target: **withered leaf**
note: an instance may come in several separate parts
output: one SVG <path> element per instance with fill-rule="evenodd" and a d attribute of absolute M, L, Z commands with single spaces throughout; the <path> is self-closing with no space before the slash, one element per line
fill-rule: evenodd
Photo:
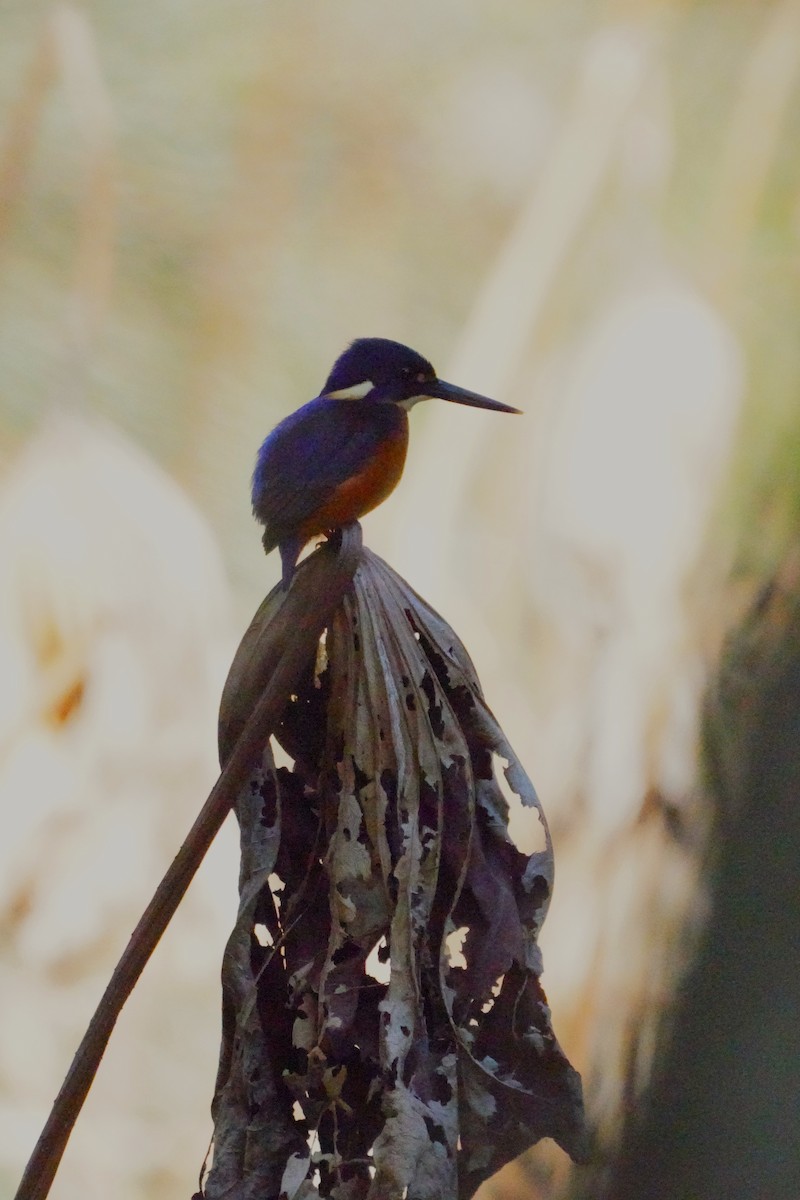
<path fill-rule="evenodd" d="M 276 769 L 270 748 L 236 803 L 242 842 L 239 915 L 225 954 L 223 1043 L 214 1109 L 214 1164 L 204 1187 L 208 1200 L 320 1196 L 343 1200 L 454 1200 L 469 1197 L 487 1176 L 542 1137 L 552 1137 L 576 1158 L 585 1152 L 580 1080 L 557 1045 L 539 978 L 541 963 L 536 940 L 552 891 L 552 850 L 536 792 L 484 700 L 472 663 L 454 632 L 381 560 L 364 549 L 351 589 L 330 622 L 319 654 L 287 705 L 276 736 L 294 765 Z M 253 648 L 280 608 L 282 593 L 275 591 L 261 608 L 237 655 L 223 699 L 221 750 L 227 753 L 254 700 L 264 671 Z M 543 849 L 523 856 L 507 834 L 508 805 L 493 768 L 499 757 L 512 792 L 540 815 Z"/>

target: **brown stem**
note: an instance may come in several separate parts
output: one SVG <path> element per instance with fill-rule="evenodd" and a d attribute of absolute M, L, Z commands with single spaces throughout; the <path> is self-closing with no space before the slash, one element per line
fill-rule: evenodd
<path fill-rule="evenodd" d="M 78 1049 L 24 1173 L 14 1200 L 45 1200 L 69 1138 L 97 1070 L 119 1013 L 177 908 L 210 845 L 264 747 L 309 660 L 315 653 L 319 638 L 349 586 L 361 555 L 361 529 L 356 522 L 343 531 L 340 549 L 335 554 L 323 548 L 301 568 L 274 619 L 262 635 L 268 642 L 273 668 L 212 791 L 139 922 L 114 971 Z"/>

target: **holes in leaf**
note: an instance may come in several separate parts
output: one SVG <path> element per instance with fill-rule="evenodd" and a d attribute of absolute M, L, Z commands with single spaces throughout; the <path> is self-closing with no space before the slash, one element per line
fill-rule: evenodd
<path fill-rule="evenodd" d="M 544 852 L 547 848 L 547 841 L 544 827 L 537 809 L 524 805 L 520 797 L 509 782 L 507 772 L 521 769 L 498 754 L 493 754 L 493 764 L 495 780 L 509 806 L 509 817 L 508 826 L 511 837 L 518 849 L 527 856 Z"/>
<path fill-rule="evenodd" d="M 328 667 L 327 642 L 327 628 L 322 633 L 318 642 L 314 670 L 314 687 L 317 688 L 321 687 L 320 679 Z"/>
<path fill-rule="evenodd" d="M 365 966 L 366 974 L 379 983 L 385 984 L 389 982 L 390 974 L 389 949 L 385 937 L 382 937 L 373 947 L 366 959 Z"/>
<path fill-rule="evenodd" d="M 268 879 L 269 885 L 275 904 L 277 910 L 280 911 L 282 894 L 284 890 L 284 883 L 280 876 L 273 872 Z"/>
<path fill-rule="evenodd" d="M 255 938 L 262 947 L 268 948 L 274 946 L 274 939 L 270 931 L 266 925 L 262 923 L 256 923 L 253 930 Z"/>
<path fill-rule="evenodd" d="M 455 968 L 466 969 L 467 963 L 462 951 L 465 940 L 469 931 L 469 926 L 462 926 L 453 930 L 445 937 L 445 947 L 449 965 Z"/>
<path fill-rule="evenodd" d="M 485 1014 L 491 1011 L 494 1005 L 495 1001 L 501 990 L 505 976 L 501 974 L 495 982 L 491 990 L 491 994 L 486 1000 L 482 1006 L 481 1011 Z"/>
<path fill-rule="evenodd" d="M 270 743 L 276 768 L 284 767 L 289 770 L 293 769 L 295 760 L 274 737 L 270 739 Z"/>

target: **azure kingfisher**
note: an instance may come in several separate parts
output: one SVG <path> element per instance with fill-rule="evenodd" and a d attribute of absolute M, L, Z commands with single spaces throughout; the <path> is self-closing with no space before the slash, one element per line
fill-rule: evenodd
<path fill-rule="evenodd" d="M 465 405 L 514 414 L 517 409 L 440 380 L 429 362 L 414 350 L 394 341 L 378 337 L 355 340 L 336 361 L 319 395 L 279 423 L 261 445 L 252 480 L 252 506 L 255 517 L 264 525 L 263 543 L 266 553 L 279 546 L 284 589 L 289 587 L 300 552 L 312 537 L 334 531 L 374 509 L 393 491 L 403 472 L 409 436 L 408 411 L 421 400 L 438 398 Z"/>

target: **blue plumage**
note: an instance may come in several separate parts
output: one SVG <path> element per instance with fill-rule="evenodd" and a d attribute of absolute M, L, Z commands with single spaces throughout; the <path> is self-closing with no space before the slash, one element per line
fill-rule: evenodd
<path fill-rule="evenodd" d="M 422 399 L 439 398 L 470 406 L 512 412 L 517 410 L 438 379 L 431 364 L 418 353 L 392 340 L 372 338 L 356 340 L 336 361 L 320 395 L 283 420 L 268 436 L 259 450 L 252 480 L 252 504 L 254 515 L 264 526 L 263 542 L 266 552 L 280 546 L 284 584 L 288 587 L 298 555 L 313 535 L 340 527 L 370 511 L 391 492 L 399 480 L 404 465 L 408 436 L 408 409 Z"/>

